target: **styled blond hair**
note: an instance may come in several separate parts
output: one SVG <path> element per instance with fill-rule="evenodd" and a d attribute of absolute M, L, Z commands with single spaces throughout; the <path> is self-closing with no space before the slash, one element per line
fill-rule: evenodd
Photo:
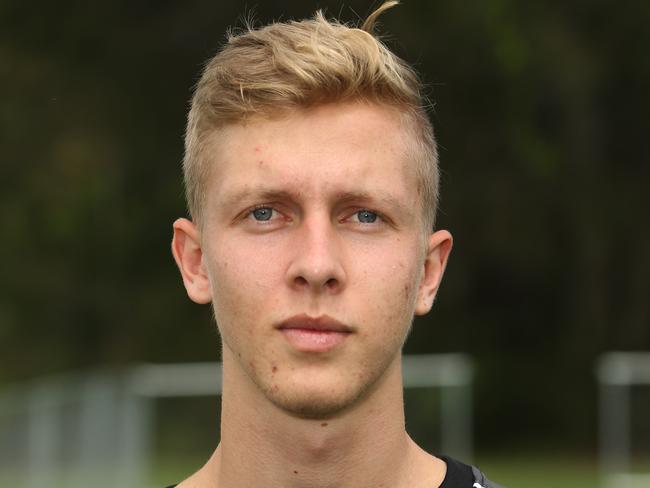
<path fill-rule="evenodd" d="M 415 71 L 386 47 L 372 32 L 378 15 L 400 2 L 387 0 L 367 18 L 360 28 L 327 19 L 320 10 L 312 18 L 300 21 L 278 22 L 256 29 L 249 27 L 242 33 L 229 35 L 226 43 L 206 65 L 193 95 L 186 129 L 183 168 L 187 202 L 191 216 L 201 226 L 206 183 L 210 174 L 210 158 L 205 154 L 206 140 L 225 125 L 241 122 L 252 117 L 270 117 L 292 110 L 333 102 L 362 101 L 394 107 L 401 113 L 411 134 L 410 156 L 415 160 L 419 183 L 417 191 L 422 195 L 424 222 L 427 229 L 433 228 L 438 196 L 438 155 L 432 127 L 426 112 L 421 81 Z"/>

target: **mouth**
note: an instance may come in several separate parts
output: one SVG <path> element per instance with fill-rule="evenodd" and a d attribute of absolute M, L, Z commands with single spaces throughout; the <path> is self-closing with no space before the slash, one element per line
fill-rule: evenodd
<path fill-rule="evenodd" d="M 340 345 L 354 332 L 353 328 L 334 319 L 325 315 L 318 317 L 310 317 L 305 314 L 301 314 L 292 317 L 280 323 L 276 328 L 282 333 L 289 345 L 300 352 L 321 353 L 329 351 Z"/>

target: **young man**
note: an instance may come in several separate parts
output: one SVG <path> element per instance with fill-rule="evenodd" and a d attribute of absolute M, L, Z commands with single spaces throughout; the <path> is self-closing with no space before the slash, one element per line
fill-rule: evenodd
<path fill-rule="evenodd" d="M 175 221 L 172 249 L 190 299 L 200 304 L 212 303 L 223 346 L 223 376 L 221 442 L 205 466 L 178 487 L 209 487 L 466 488 L 490 486 L 475 469 L 448 458 L 433 457 L 417 446 L 405 432 L 401 362 L 401 350 L 415 314 L 426 314 L 432 306 L 452 245 L 451 235 L 445 230 L 432 231 L 438 190 L 437 154 L 432 129 L 425 112 L 418 75 L 370 34 L 377 15 L 398 2 L 386 2 L 358 29 L 327 20 L 319 13 L 311 20 L 275 24 L 234 35 L 206 67 L 193 98 L 187 126 L 184 176 L 192 221 L 183 218 Z"/>

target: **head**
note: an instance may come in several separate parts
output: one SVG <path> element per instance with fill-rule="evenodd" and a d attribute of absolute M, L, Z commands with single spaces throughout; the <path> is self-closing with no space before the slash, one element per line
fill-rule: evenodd
<path fill-rule="evenodd" d="M 208 64 L 194 96 L 188 123 L 184 168 L 190 209 L 195 222 L 180 218 L 175 224 L 172 248 L 190 298 L 199 303 L 212 303 L 223 344 L 224 384 L 236 377 L 241 398 L 245 389 L 251 397 L 266 401 L 293 415 L 311 418 L 329 417 L 352 407 L 378 389 L 389 373 L 399 379 L 399 356 L 414 315 L 429 312 L 451 249 L 451 238 L 446 231 L 431 232 L 437 194 L 437 158 L 431 126 L 422 107 L 419 81 L 415 73 L 370 34 L 376 15 L 396 2 L 388 2 L 359 29 L 326 20 L 319 12 L 313 20 L 272 25 L 231 37 L 227 45 Z"/>
<path fill-rule="evenodd" d="M 271 24 L 259 29 L 249 29 L 237 35 L 229 35 L 227 43 L 207 64 L 193 96 L 187 125 L 183 166 L 186 194 L 190 214 L 196 224 L 202 226 L 207 184 L 214 166 L 206 149 L 226 126 L 254 119 L 281 117 L 290 111 L 335 102 L 362 101 L 391 107 L 399 113 L 406 131 L 410 134 L 408 156 L 418 174 L 417 190 L 421 197 L 420 208 L 425 235 L 433 228 L 438 201 L 438 155 L 432 126 L 427 115 L 421 80 L 415 71 L 386 47 L 372 32 L 378 16 L 385 10 L 397 5 L 398 1 L 388 1 L 370 15 L 359 29 L 326 18 L 319 10 L 313 19 Z"/>

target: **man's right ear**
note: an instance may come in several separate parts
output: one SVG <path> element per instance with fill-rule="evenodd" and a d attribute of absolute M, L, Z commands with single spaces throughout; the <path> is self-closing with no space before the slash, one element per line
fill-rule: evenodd
<path fill-rule="evenodd" d="M 201 304 L 206 304 L 212 302 L 211 289 L 209 279 L 203 261 L 203 252 L 201 247 L 199 231 L 193 222 L 184 218 L 178 218 L 173 225 L 172 253 L 181 273 L 185 288 L 190 299 L 195 302 Z"/>

